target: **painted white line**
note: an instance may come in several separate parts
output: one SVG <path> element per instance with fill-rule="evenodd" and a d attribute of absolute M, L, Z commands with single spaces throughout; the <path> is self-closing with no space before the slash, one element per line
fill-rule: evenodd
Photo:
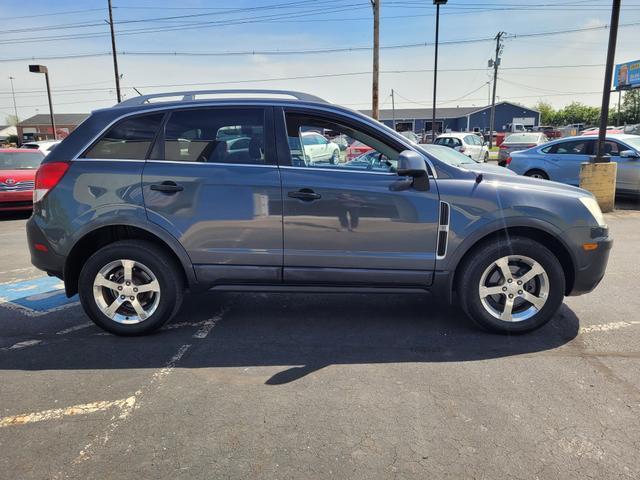
<path fill-rule="evenodd" d="M 81 324 L 70 327 L 57 332 L 56 331 L 56 335 L 63 335 L 76 331 L 93 326 L 95 324 L 92 322 L 87 322 L 82 324 Z"/>
<path fill-rule="evenodd" d="M 203 322 L 203 324 L 197 332 L 193 334 L 193 338 L 200 339 L 205 339 L 218 322 L 222 319 L 223 312 Z"/>
<path fill-rule="evenodd" d="M 56 409 L 46 410 L 38 412 L 28 413 L 0 418 L 0 428 L 18 425 L 22 425 L 56 419 L 71 416 L 84 415 L 107 410 L 113 408 L 117 408 L 123 411 L 132 409 L 135 405 L 136 399 L 135 395 L 127 398 L 111 401 L 102 401 L 77 405 L 69 407 Z"/>
<path fill-rule="evenodd" d="M 112 417 L 111 422 L 102 433 L 91 442 L 85 445 L 73 462 L 73 464 L 79 464 L 89 459 L 93 454 L 95 449 L 99 446 L 105 446 L 109 441 L 115 430 L 119 427 L 120 423 L 126 420 L 135 409 L 140 407 L 141 400 L 148 391 L 153 388 L 174 370 L 176 365 L 191 346 L 191 344 L 184 344 L 178 350 L 174 356 L 167 362 L 163 368 L 155 372 L 147 384 L 136 391 L 131 398 L 134 399 L 121 409 L 120 414 Z M 62 477 L 62 472 L 59 472 L 58 476 Z"/>
<path fill-rule="evenodd" d="M 615 322 L 602 324 L 598 324 L 580 328 L 579 332 L 582 334 L 597 332 L 604 332 L 616 330 L 636 325 L 640 325 L 640 321 L 622 321 L 620 322 Z"/>
<path fill-rule="evenodd" d="M 0 348 L 1 351 L 17 350 L 25 348 L 32 346 L 35 346 L 43 343 L 43 341 L 41 340 L 27 340 L 15 344 L 9 347 L 6 347 Z"/>

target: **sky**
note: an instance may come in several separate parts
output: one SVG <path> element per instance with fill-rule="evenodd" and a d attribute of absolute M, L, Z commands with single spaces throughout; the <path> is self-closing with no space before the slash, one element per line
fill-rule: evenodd
<path fill-rule="evenodd" d="M 112 0 L 122 91 L 125 98 L 137 95 L 132 86 L 142 93 L 187 90 L 233 88 L 268 88 L 304 91 L 352 108 L 366 109 L 371 107 L 372 17 L 371 0 L 180 0 Z M 575 100 L 592 105 L 600 105 L 609 29 L 601 28 L 610 22 L 611 0 L 451 0 L 441 8 L 438 86 L 438 106 L 485 106 L 489 101 L 489 81 L 493 75 L 486 62 L 494 55 L 496 33 L 505 32 L 496 97 L 533 107 L 541 99 L 559 108 Z M 116 96 L 106 0 L 29 0 L 29 9 L 17 8 L 15 0 L 0 0 L 0 123 L 14 111 L 9 76 L 13 77 L 18 114 L 21 119 L 48 111 L 44 76 L 27 72 L 29 63 L 41 63 L 49 68 L 55 113 L 82 113 L 116 104 Z M 433 82 L 435 10 L 431 0 L 381 0 L 380 45 L 380 107 L 391 108 L 391 89 L 395 91 L 395 108 L 431 107 Z M 623 0 L 615 63 L 640 60 L 640 0 Z"/>

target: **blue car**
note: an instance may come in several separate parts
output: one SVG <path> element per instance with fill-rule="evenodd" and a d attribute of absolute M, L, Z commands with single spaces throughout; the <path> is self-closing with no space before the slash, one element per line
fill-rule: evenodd
<path fill-rule="evenodd" d="M 520 175 L 551 180 L 577 186 L 579 182 L 580 165 L 595 154 L 597 138 L 593 136 L 574 136 L 560 139 L 522 151 L 513 152 L 507 160 L 507 167 Z M 611 160 L 617 162 L 617 176 L 616 193 L 636 194 L 640 193 L 640 135 L 612 134 L 607 136 L 605 146 L 605 152 L 611 156 Z"/>

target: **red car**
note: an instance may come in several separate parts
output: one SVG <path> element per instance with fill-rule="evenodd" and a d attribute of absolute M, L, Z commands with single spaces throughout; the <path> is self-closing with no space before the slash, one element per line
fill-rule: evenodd
<path fill-rule="evenodd" d="M 0 211 L 28 210 L 32 209 L 32 204 L 33 192 L 35 181 L 35 175 L 44 157 L 43 153 L 37 150 L 13 149 L 0 149 Z"/>
<path fill-rule="evenodd" d="M 358 141 L 355 141 L 346 148 L 345 153 L 345 157 L 346 161 L 350 161 L 374 149 Z"/>

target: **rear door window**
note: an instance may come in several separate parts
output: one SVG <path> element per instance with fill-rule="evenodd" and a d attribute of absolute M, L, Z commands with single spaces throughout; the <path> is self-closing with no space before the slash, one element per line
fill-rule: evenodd
<path fill-rule="evenodd" d="M 590 155 L 592 150 L 591 147 L 593 141 L 589 140 L 571 140 L 573 141 L 560 142 L 543 149 L 543 153 L 557 154 L 580 155 Z"/>
<path fill-rule="evenodd" d="M 154 153 L 154 159 L 173 161 L 238 164 L 267 164 L 264 145 L 265 135 L 265 109 L 255 108 L 206 108 L 174 111 L 169 118 L 164 130 L 163 152 Z"/>
<path fill-rule="evenodd" d="M 163 119 L 164 113 L 155 113 L 125 119 L 117 123 L 104 134 L 83 156 L 84 158 L 107 159 L 145 160 Z"/>

